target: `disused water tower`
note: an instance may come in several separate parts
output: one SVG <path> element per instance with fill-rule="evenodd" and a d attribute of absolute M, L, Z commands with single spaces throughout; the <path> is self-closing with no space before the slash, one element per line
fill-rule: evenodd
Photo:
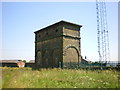
<path fill-rule="evenodd" d="M 61 21 L 54 24 L 39 30 L 35 32 L 35 63 L 37 68 L 46 68 L 63 67 L 77 67 L 81 61 L 81 54 L 80 35 L 80 28 L 83 26 L 72 23 L 64 21 Z"/>

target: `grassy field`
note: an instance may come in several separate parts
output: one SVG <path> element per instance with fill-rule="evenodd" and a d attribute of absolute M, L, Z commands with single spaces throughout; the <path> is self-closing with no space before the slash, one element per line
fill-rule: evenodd
<path fill-rule="evenodd" d="M 106 70 L 102 71 L 98 70 L 94 71 L 88 70 L 84 70 L 66 69 L 49 69 L 33 70 L 30 68 L 9 68 L 6 67 L 2 68 L 2 88 L 118 88 L 118 74 L 119 72 L 111 70 Z"/>

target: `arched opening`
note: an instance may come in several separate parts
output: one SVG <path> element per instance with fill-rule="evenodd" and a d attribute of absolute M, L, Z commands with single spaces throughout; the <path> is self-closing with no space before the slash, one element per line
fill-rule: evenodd
<path fill-rule="evenodd" d="M 36 63 L 40 68 L 42 65 L 42 59 L 41 52 L 39 50 L 37 53 L 37 63 Z"/>
<path fill-rule="evenodd" d="M 45 67 L 45 68 L 49 67 L 49 53 L 46 49 L 43 57 L 43 67 Z"/>
<path fill-rule="evenodd" d="M 64 52 L 64 58 L 63 63 L 63 67 L 72 68 L 76 68 L 79 64 L 79 54 L 78 50 L 74 47 L 70 46 L 71 47 L 67 47 Z"/>
<path fill-rule="evenodd" d="M 59 67 L 59 49 L 54 49 L 52 55 L 53 59 L 52 62 L 52 66 L 55 67 Z"/>

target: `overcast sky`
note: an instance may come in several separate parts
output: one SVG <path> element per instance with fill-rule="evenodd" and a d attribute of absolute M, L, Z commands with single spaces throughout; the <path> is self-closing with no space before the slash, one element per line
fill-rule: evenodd
<path fill-rule="evenodd" d="M 35 58 L 35 36 L 34 31 L 38 30 L 42 28 L 57 22 L 61 20 L 63 20 L 71 22 L 82 25 L 84 26 L 81 29 L 81 53 L 84 58 L 86 55 L 89 60 L 94 61 L 98 60 L 97 43 L 97 35 L 96 8 L 96 3 L 94 2 L 8 2 L 0 3 L 0 7 L 2 7 L 2 30 L 0 30 L 2 34 L 2 50 L 0 50 L 0 55 L 2 52 L 2 56 L 0 59 L 20 59 L 29 61 L 30 60 L 34 60 Z M 107 12 L 108 26 L 109 32 L 110 50 L 110 54 L 111 60 L 118 60 L 118 3 L 116 2 L 108 2 L 106 4 L 107 8 Z"/>

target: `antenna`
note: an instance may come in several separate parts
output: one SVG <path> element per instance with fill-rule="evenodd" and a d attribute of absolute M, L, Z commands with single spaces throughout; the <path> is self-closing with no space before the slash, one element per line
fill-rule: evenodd
<path fill-rule="evenodd" d="M 98 50 L 99 60 L 101 67 L 102 70 L 102 63 L 106 63 L 110 61 L 110 57 L 109 42 L 109 38 L 108 31 L 107 20 L 106 5 L 105 0 L 96 0 L 96 6 L 97 20 L 97 34 L 98 46 Z"/>

